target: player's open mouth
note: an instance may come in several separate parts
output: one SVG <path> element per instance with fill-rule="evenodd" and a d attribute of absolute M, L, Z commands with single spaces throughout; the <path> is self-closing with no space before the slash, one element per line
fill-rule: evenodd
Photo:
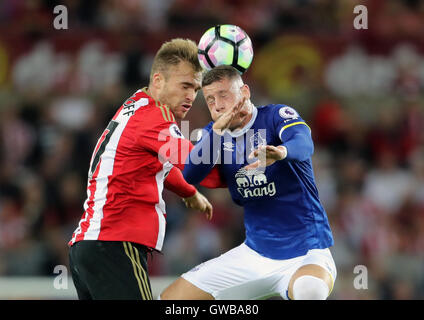
<path fill-rule="evenodd" d="M 182 107 L 184 111 L 188 111 L 191 107 L 191 105 L 187 104 L 183 104 Z"/>

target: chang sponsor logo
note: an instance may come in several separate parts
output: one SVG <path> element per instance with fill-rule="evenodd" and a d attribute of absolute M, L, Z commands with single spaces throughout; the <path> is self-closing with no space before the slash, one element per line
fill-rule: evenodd
<path fill-rule="evenodd" d="M 269 182 L 264 172 L 256 170 L 246 170 L 242 168 L 236 173 L 235 177 L 235 181 L 237 185 L 237 190 L 243 198 L 257 197 L 268 196 L 275 196 L 276 192 L 275 182 Z"/>

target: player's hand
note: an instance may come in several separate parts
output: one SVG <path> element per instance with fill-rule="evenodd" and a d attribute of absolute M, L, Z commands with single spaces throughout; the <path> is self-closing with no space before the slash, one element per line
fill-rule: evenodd
<path fill-rule="evenodd" d="M 262 145 L 257 149 L 253 150 L 248 157 L 249 159 L 258 158 L 258 160 L 244 167 L 247 170 L 255 169 L 259 167 L 264 167 L 269 166 L 279 160 L 283 160 L 287 155 L 287 148 L 283 146 Z"/>
<path fill-rule="evenodd" d="M 185 204 L 187 208 L 198 210 L 206 214 L 206 218 L 211 221 L 213 214 L 213 210 L 212 206 L 205 196 L 199 192 L 197 190 L 195 194 L 195 195 L 191 197 L 185 198 L 182 199 Z"/>
<path fill-rule="evenodd" d="M 220 135 L 222 135 L 226 129 L 228 129 L 230 125 L 234 118 L 238 116 L 244 116 L 239 113 L 243 112 L 245 111 L 242 111 L 244 105 L 246 101 L 246 97 L 243 97 L 240 102 L 235 105 L 231 108 L 230 108 L 221 115 L 218 120 L 214 122 L 213 127 L 214 132 Z"/>

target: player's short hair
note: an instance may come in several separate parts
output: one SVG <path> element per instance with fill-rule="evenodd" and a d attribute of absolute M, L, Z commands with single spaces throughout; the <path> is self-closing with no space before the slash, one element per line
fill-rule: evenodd
<path fill-rule="evenodd" d="M 240 75 L 238 71 L 234 67 L 226 65 L 222 65 L 215 67 L 206 73 L 203 78 L 202 83 L 202 87 L 207 86 L 215 82 L 220 81 L 226 78 L 227 79 L 231 80 L 233 79 L 242 80 Z"/>
<path fill-rule="evenodd" d="M 155 56 L 153 62 L 150 75 L 150 82 L 151 82 L 155 73 L 158 72 L 164 73 L 166 77 L 166 72 L 170 66 L 174 65 L 175 66 L 184 61 L 190 63 L 195 71 L 196 72 L 201 72 L 202 68 L 199 62 L 198 57 L 198 49 L 196 43 L 189 39 L 185 39 L 177 38 L 164 43 L 163 44 L 158 51 Z"/>

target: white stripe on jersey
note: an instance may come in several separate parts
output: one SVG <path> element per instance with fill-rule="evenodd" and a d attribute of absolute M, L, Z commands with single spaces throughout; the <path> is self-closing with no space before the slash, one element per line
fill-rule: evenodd
<path fill-rule="evenodd" d="M 98 163 L 99 169 L 97 177 L 95 178 L 96 182 L 96 187 L 94 197 L 93 215 L 89 222 L 89 226 L 84 236 L 84 240 L 97 240 L 100 232 L 101 222 L 103 218 L 103 208 L 107 199 L 109 177 L 113 172 L 115 157 L 118 144 L 122 133 L 128 121 L 129 117 L 122 119 L 119 115 L 116 120 L 119 124 L 113 133 L 103 153 L 100 157 L 99 164 Z"/>
<path fill-rule="evenodd" d="M 165 203 L 162 197 L 164 182 L 166 176 L 172 168 L 174 166 L 169 162 L 165 162 L 163 165 L 162 170 L 157 173 L 155 177 L 157 185 L 159 202 L 155 205 L 155 209 L 157 213 L 158 217 L 158 233 L 157 240 L 155 248 L 160 251 L 163 245 L 165 234 L 166 224 L 166 220 L 164 215 L 165 211 Z"/>
<path fill-rule="evenodd" d="M 121 136 L 131 116 L 125 115 L 126 111 L 124 107 L 114 121 L 119 123 L 111 136 L 109 141 L 106 146 L 104 151 L 99 160 L 99 169 L 97 177 L 95 178 L 96 182 L 96 187 L 94 197 L 93 215 L 89 222 L 89 226 L 84 236 L 84 240 L 97 240 L 101 229 L 101 221 L 103 218 L 103 208 L 107 200 L 108 186 L 109 176 L 111 176 L 113 172 L 116 152 Z M 135 104 L 131 111 L 135 112 L 141 107 L 148 105 L 148 99 L 141 99 L 135 103 Z M 90 199 L 90 195 L 88 195 L 88 199 Z"/>

